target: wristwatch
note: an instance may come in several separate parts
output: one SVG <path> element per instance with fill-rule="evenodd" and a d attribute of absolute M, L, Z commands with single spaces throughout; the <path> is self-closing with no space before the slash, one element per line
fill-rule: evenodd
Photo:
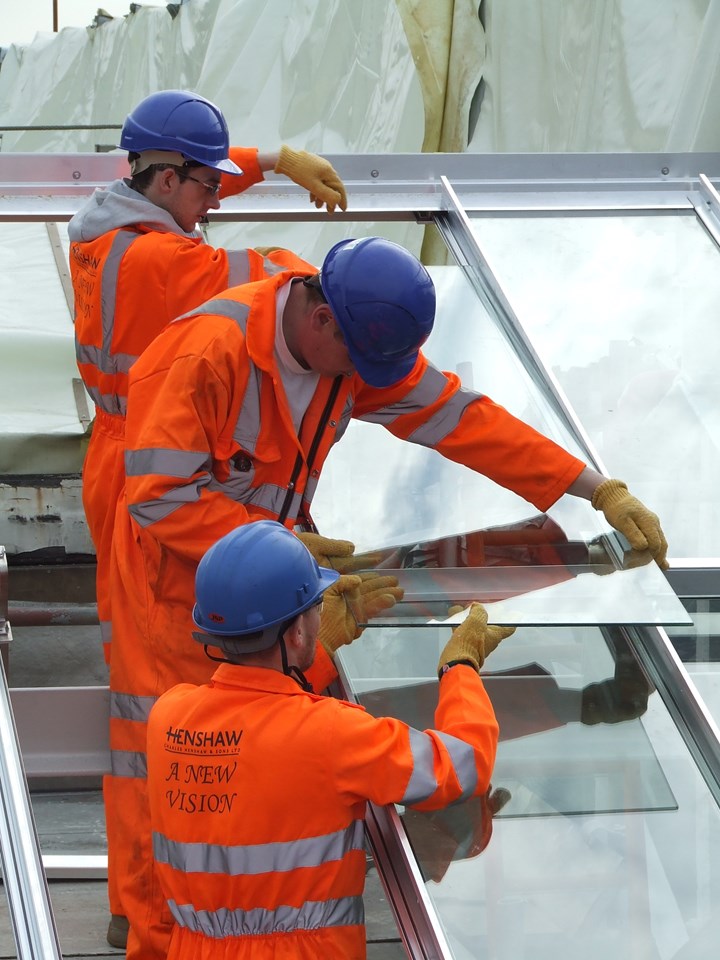
<path fill-rule="evenodd" d="M 438 671 L 438 679 L 441 679 L 444 675 L 449 670 L 455 665 L 462 664 L 470 666 L 477 671 L 476 663 L 468 659 L 457 659 L 446 662 Z"/>

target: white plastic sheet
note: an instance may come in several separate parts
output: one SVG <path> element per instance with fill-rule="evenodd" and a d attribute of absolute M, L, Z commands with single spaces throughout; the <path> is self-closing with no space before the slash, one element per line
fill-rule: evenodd
<path fill-rule="evenodd" d="M 40 34 L 29 46 L 10 46 L 0 69 L 0 126 L 118 125 L 141 98 L 156 89 L 179 88 L 196 90 L 221 105 L 229 124 L 231 142 L 273 151 L 283 142 L 317 152 L 418 152 L 424 132 L 422 95 L 396 4 L 387 0 L 304 0 L 276 0 L 265 4 L 249 0 L 188 0 L 173 20 L 165 6 L 143 6 L 125 17 L 108 21 L 95 28 L 66 28 L 58 34 Z M 72 378 L 77 377 L 70 320 L 44 226 L 7 224 L 0 231 L 0 261 L 3 265 L 0 293 L 0 353 L 4 357 L 0 385 L 0 473 L 19 474 L 77 472 L 82 462 L 82 431 L 72 391 Z M 374 232 L 371 224 L 330 224 L 314 228 L 299 224 L 231 224 L 211 229 L 211 242 L 232 247 L 280 243 L 317 262 L 332 244 L 343 237 Z M 2 152 L 94 151 L 97 145 L 117 144 L 119 129 L 6 131 L 2 136 Z M 389 231 L 393 239 L 419 250 L 418 231 L 405 223 Z"/>

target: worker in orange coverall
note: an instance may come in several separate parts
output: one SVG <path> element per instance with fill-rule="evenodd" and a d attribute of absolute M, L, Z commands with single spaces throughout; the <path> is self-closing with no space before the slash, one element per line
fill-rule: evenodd
<path fill-rule="evenodd" d="M 488 625 L 484 607 L 474 603 L 466 620 L 452 634 L 439 659 L 439 697 L 433 729 L 419 731 L 392 717 L 373 718 L 361 706 L 315 694 L 305 675 L 327 661 L 346 640 L 344 591 L 355 578 L 322 568 L 296 536 L 275 521 L 263 520 L 235 529 L 213 546 L 201 561 L 196 576 L 195 639 L 224 657 L 206 685 L 180 684 L 162 696 L 151 711 L 148 727 L 148 781 L 155 859 L 162 889 L 175 922 L 167 960 L 280 957 L 360 960 L 367 955 L 362 895 L 365 881 L 364 821 L 367 801 L 433 810 L 488 791 L 499 734 L 494 712 L 478 672 L 486 656 L 514 629 Z"/>
<path fill-rule="evenodd" d="M 208 662 L 188 639 L 192 628 L 187 604 L 199 560 L 214 542 L 239 525 L 264 519 L 278 520 L 290 529 L 308 524 L 310 506 L 324 462 L 352 416 L 383 425 L 400 438 L 424 444 L 514 490 L 543 511 L 565 493 L 587 497 L 639 549 L 648 549 L 664 564 L 666 546 L 658 518 L 629 493 L 622 481 L 607 479 L 484 396 L 463 388 L 457 376 L 434 369 L 420 350 L 435 321 L 435 290 L 428 272 L 409 251 L 384 239 L 374 237 L 338 242 L 325 257 L 319 273 L 291 269 L 261 281 L 235 287 L 167 327 L 136 362 L 130 374 L 126 435 L 126 487 L 118 504 L 112 549 L 113 639 L 110 678 L 112 705 L 110 740 L 115 788 L 121 792 L 116 829 L 124 830 L 131 863 L 121 886 L 131 924 L 127 957 L 162 957 L 168 930 L 158 912 L 150 869 L 150 836 L 147 812 L 145 739 L 147 714 L 157 697 L 179 681 L 203 683 L 209 679 Z M 347 573 L 352 569 L 354 545 L 309 533 L 298 534 L 321 563 Z M 366 575 L 358 588 L 361 623 L 373 617 L 362 591 L 380 590 L 381 584 Z M 391 602 L 399 598 L 395 581 L 385 584 Z M 132 927 L 150 942 L 136 943 Z"/>
<path fill-rule="evenodd" d="M 274 250 L 267 258 L 254 249 L 217 250 L 205 242 L 197 226 L 210 210 L 219 208 L 221 197 L 237 194 L 263 179 L 264 170 L 275 169 L 309 190 L 312 201 L 330 211 L 347 206 L 344 186 L 328 160 L 284 145 L 277 154 L 260 154 L 256 148 L 230 147 L 225 119 L 217 106 L 197 94 L 167 89 L 144 98 L 125 119 L 119 146 L 129 151 L 130 178 L 118 180 L 96 192 L 69 222 L 70 264 L 74 292 L 76 356 L 81 376 L 95 404 L 95 419 L 83 470 L 83 504 L 97 559 L 96 594 L 106 661 L 110 661 L 111 637 L 109 559 L 114 511 L 123 484 L 124 431 L 129 367 L 160 331 L 173 319 L 227 287 L 273 274 L 283 266 L 308 266 L 287 251 Z M 127 928 L 110 883 L 111 915 L 109 938 L 113 946 L 123 946 Z M 109 857 L 115 856 L 111 817 L 108 826 Z"/>

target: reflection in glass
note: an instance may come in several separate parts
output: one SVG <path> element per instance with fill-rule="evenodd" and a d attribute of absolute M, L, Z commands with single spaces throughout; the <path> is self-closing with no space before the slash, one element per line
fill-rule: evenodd
<path fill-rule="evenodd" d="M 399 440 L 378 425 L 352 421 L 343 439 L 330 454 L 313 501 L 313 518 L 321 532 L 353 541 L 359 550 L 372 550 L 401 543 L 421 542 L 476 529 L 531 521 L 538 512 L 521 497 L 426 448 Z M 548 399 L 540 395 L 494 321 L 488 315 L 459 267 L 432 267 L 431 272 L 437 289 L 438 305 L 436 325 L 422 351 L 439 368 L 457 373 L 466 387 L 485 394 L 576 455 L 583 457 Z M 603 519 L 586 501 L 575 500 L 574 512 L 561 520 L 567 539 L 589 541 L 607 529 Z"/>
<path fill-rule="evenodd" d="M 579 627 L 521 627 L 492 653 L 482 672 L 500 722 L 501 740 L 489 795 L 429 814 L 401 808 L 401 820 L 455 960 L 483 957 L 511 960 L 583 956 L 583 960 L 634 960 L 638 957 L 705 960 L 720 931 L 714 893 L 720 883 L 720 814 L 662 703 L 620 630 Z M 397 715 L 421 728 L 432 726 L 438 688 L 434 670 L 449 633 L 448 627 L 418 628 L 368 628 L 361 639 L 341 653 L 343 671 L 354 696 L 373 713 Z"/>
<path fill-rule="evenodd" d="M 606 550 L 602 539 L 591 542 L 569 541 L 558 524 L 546 515 L 538 515 L 525 522 L 355 554 L 356 569 L 371 569 L 396 577 L 404 592 L 404 599 L 372 620 L 373 625 L 398 622 L 422 625 L 433 619 L 447 620 L 448 605 L 480 600 L 486 605 L 492 624 L 690 624 L 690 617 L 648 551 L 627 550 L 619 566 Z M 464 612 L 451 620 L 457 623 L 464 619 Z"/>
<path fill-rule="evenodd" d="M 589 216 L 474 219 L 473 227 L 481 249 L 525 330 L 558 380 L 610 474 L 626 481 L 633 492 L 660 515 L 673 557 L 716 557 L 720 546 L 720 512 L 717 505 L 717 478 L 720 474 L 720 380 L 717 376 L 717 318 L 720 312 L 720 275 L 717 249 L 694 216 Z"/>

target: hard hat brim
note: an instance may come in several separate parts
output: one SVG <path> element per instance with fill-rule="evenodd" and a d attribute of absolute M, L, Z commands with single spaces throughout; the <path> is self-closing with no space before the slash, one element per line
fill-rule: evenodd
<path fill-rule="evenodd" d="M 216 169 L 223 173 L 234 175 L 241 175 L 245 172 L 229 158 L 214 162 L 203 161 L 203 165 Z"/>

